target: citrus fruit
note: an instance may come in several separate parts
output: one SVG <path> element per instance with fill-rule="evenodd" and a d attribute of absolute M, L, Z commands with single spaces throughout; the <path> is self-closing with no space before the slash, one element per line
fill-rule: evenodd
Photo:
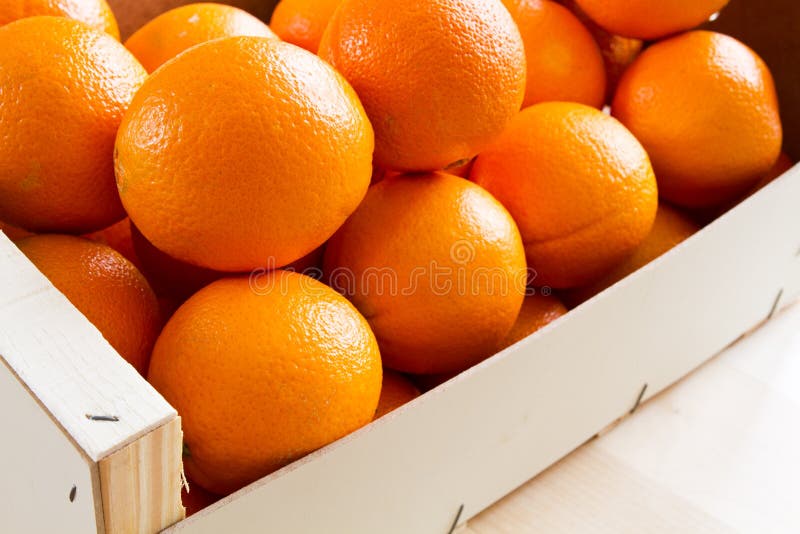
<path fill-rule="evenodd" d="M 270 27 L 282 40 L 301 47 L 313 53 L 317 53 L 322 35 L 341 0 L 281 0 L 275 7 L 270 22 Z"/>
<path fill-rule="evenodd" d="M 574 101 L 601 108 L 604 101 L 606 83 L 603 59 L 597 44 L 585 26 L 565 7 L 549 0 L 502 0 L 520 29 L 525 48 L 527 67 L 527 81 L 523 107 L 546 101 Z"/>
<path fill-rule="evenodd" d="M 623 75 L 612 104 L 612 114 L 628 127 L 644 146 L 652 160 L 662 197 L 682 206 L 697 207 L 720 204 L 743 193 L 773 166 L 781 150 L 782 132 L 774 84 L 768 68 L 753 51 L 732 37 L 708 31 L 694 31 L 654 44 L 642 53 Z"/>
<path fill-rule="evenodd" d="M 649 0 L 576 0 L 577 4 L 598 24 L 612 33 L 628 37 L 649 40 L 657 39 L 698 26 L 724 7 L 730 0 L 660 0 L 656 2 Z"/>
<path fill-rule="evenodd" d="M 600 26 L 581 10 L 575 0 L 562 0 L 561 3 L 571 11 L 584 25 L 594 38 L 602 55 L 605 69 L 606 79 L 605 101 L 609 101 L 613 96 L 621 76 L 624 71 L 640 53 L 644 44 L 642 40 L 613 34 Z"/>
<path fill-rule="evenodd" d="M 62 16 L 82 22 L 97 30 L 106 32 L 118 40 L 120 36 L 116 20 L 112 11 L 105 0 L 3 0 L 0 4 L 0 27 L 16 20 L 36 16 Z"/>
<path fill-rule="evenodd" d="M 285 265 L 305 255 L 326 241 L 361 201 L 369 185 L 372 168 L 373 132 L 359 100 L 347 82 L 321 59 L 302 49 L 273 39 L 254 37 L 234 37 L 210 41 L 187 50 L 152 74 L 135 97 L 120 127 L 115 149 L 117 181 L 122 201 L 134 224 L 151 243 L 174 258 L 210 269 L 235 272 L 271 265 Z"/>
<path fill-rule="evenodd" d="M 225 275 L 225 273 L 211 269 L 200 267 L 174 258 L 157 248 L 144 237 L 135 225 L 131 224 L 131 235 L 132 245 L 136 255 L 139 259 L 142 271 L 151 283 L 153 288 L 158 295 L 168 297 L 181 302 L 203 287 Z"/>
<path fill-rule="evenodd" d="M 586 284 L 599 277 L 630 253 L 648 235 L 657 207 L 657 189 L 653 171 L 645 151 L 632 134 L 616 120 L 593 108 L 581 104 L 552 102 L 535 105 L 520 112 L 499 139 L 477 157 L 469 177 L 493 194 L 509 211 L 518 224 L 525 246 L 528 265 L 535 274 L 534 285 L 566 288 Z"/>
<path fill-rule="evenodd" d="M 699 230 L 699 226 L 690 218 L 677 210 L 661 203 L 658 208 L 654 224 L 651 231 L 633 253 L 598 280 L 587 286 L 577 288 L 564 292 L 563 297 L 568 304 L 573 307 L 589 299 L 649 263 L 692 235 Z"/>
<path fill-rule="evenodd" d="M 34 234 L 16 226 L 0 221 L 0 229 L 9 239 L 13 241 L 26 237 L 30 236 Z"/>
<path fill-rule="evenodd" d="M 526 269 L 523 247 L 517 227 L 506 210 L 485 191 L 464 179 L 442 173 L 389 176 L 370 188 L 363 203 L 327 244 L 324 260 L 324 272 L 331 286 L 345 294 L 369 321 L 378 340 L 385 365 L 399 371 L 414 373 L 438 373 L 462 370 L 494 353 L 516 319 L 525 291 Z"/>
<path fill-rule="evenodd" d="M 79 233 L 100 229 L 123 218 L 124 212 L 115 187 L 112 160 L 114 137 L 125 110 L 146 76 L 146 72 L 126 49 L 109 35 L 92 29 L 82 23 L 62 17 L 31 17 L 14 22 L 0 28 L 0 178 L 0 220 L 37 232 L 53 231 Z"/>
<path fill-rule="evenodd" d="M 524 298 L 520 311 L 511 329 L 499 346 L 499 351 L 518 342 L 566 313 L 567 309 L 556 296 L 549 295 L 545 296 L 538 292 Z M 414 384 L 423 391 L 428 391 L 460 374 L 456 372 L 436 374 L 416 375 L 410 377 Z"/>
<path fill-rule="evenodd" d="M 189 517 L 217 501 L 221 498 L 221 497 L 205 490 L 199 485 L 191 481 L 188 481 L 189 490 L 183 487 L 181 493 L 182 504 L 186 510 L 186 517 Z"/>
<path fill-rule="evenodd" d="M 83 237 L 102 244 L 109 246 L 121 254 L 139 269 L 142 270 L 142 265 L 136 253 L 132 239 L 132 233 L 130 219 L 126 217 L 120 221 L 104 229 L 84 235 Z"/>
<path fill-rule="evenodd" d="M 300 274 L 279 270 L 264 274 L 256 284 L 246 277 L 221 279 L 200 290 L 177 310 L 160 334 L 152 356 L 148 380 L 181 414 L 186 450 L 184 465 L 189 477 L 209 491 L 219 494 L 229 493 L 372 421 L 380 394 L 382 369 L 377 343 L 366 321 L 345 298 L 318 281 Z"/>
<path fill-rule="evenodd" d="M 414 384 L 405 376 L 389 369 L 384 369 L 381 392 L 374 419 L 377 419 L 401 406 L 419 396 L 420 392 Z"/>
<path fill-rule="evenodd" d="M 304 256 L 293 262 L 282 267 L 281 268 L 310 276 L 317 279 L 320 279 L 322 275 L 322 262 L 324 251 L 324 244 Z"/>
<path fill-rule="evenodd" d="M 794 163 L 790 157 L 785 152 L 781 152 L 775 163 L 767 173 L 761 177 L 749 194 L 752 194 L 759 190 L 779 177 L 794 166 Z"/>
<path fill-rule="evenodd" d="M 170 9 L 188 4 L 192 0 L 106 0 L 117 16 L 121 36 L 125 39 L 148 22 Z M 277 0 L 226 0 L 222 3 L 242 9 L 261 20 L 267 20 Z"/>
<path fill-rule="evenodd" d="M 459 165 L 479 152 L 502 131 L 521 105 L 525 88 L 525 52 L 519 30 L 500 0 L 344 0 L 334 14 L 322 38 L 318 54 L 346 77 L 361 99 L 375 130 L 375 165 L 396 170 L 436 170 Z"/>
<path fill-rule="evenodd" d="M 544 295 L 539 292 L 525 297 L 518 316 L 511 330 L 501 344 L 502 348 L 510 346 L 530 335 L 566 313 L 567 309 L 557 297 L 550 295 Z"/>
<path fill-rule="evenodd" d="M 746 198 L 751 196 L 793 167 L 794 163 L 791 159 L 785 152 L 781 152 L 778 159 L 771 169 L 759 179 L 757 183 L 744 194 L 722 204 L 700 209 L 693 210 L 691 214 L 696 221 L 703 225 L 709 223 L 734 207 Z"/>
<path fill-rule="evenodd" d="M 114 349 L 142 374 L 146 373 L 151 350 L 158 334 L 161 324 L 158 303 L 154 294 L 144 277 L 133 264 L 112 248 L 80 237 L 52 234 L 45 234 L 24 238 L 16 242 L 17 246 L 51 282 L 96 327 Z"/>
<path fill-rule="evenodd" d="M 195 3 L 172 9 L 156 17 L 139 29 L 125 41 L 125 45 L 141 63 L 148 72 L 152 72 L 166 61 L 192 46 L 215 39 L 238 36 L 276 37 L 265 23 L 245 11 L 232 6 L 214 3 Z"/>

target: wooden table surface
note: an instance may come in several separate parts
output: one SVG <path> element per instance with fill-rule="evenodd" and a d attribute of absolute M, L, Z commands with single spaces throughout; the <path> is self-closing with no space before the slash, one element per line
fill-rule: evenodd
<path fill-rule="evenodd" d="M 800 304 L 795 304 L 670 388 L 640 407 L 636 413 L 600 435 L 457 530 L 458 534 L 595 533 L 631 534 L 672 533 L 800 533 Z"/>

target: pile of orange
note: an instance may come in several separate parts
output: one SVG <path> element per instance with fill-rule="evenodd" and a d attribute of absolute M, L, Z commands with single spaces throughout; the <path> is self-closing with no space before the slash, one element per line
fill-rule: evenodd
<path fill-rule="evenodd" d="M 393 410 L 427 389 L 520 341 L 579 305 L 697 232 L 696 220 L 720 212 L 787 167 L 776 93 L 769 69 L 755 52 L 730 36 L 693 29 L 725 5 L 726 0 L 404 0 L 281 0 L 268 23 L 236 7 L 211 3 L 191 4 L 162 13 L 120 42 L 117 22 L 104 0 L 38 1 L 9 0 L 0 9 L 0 227 L 82 312 L 119 353 L 145 376 L 183 416 L 187 476 L 202 489 L 191 497 L 193 509 L 265 475 Z"/>

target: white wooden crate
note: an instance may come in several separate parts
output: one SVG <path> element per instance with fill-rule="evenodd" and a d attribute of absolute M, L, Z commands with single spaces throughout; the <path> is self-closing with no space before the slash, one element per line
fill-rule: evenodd
<path fill-rule="evenodd" d="M 546 328 L 385 417 L 255 483 L 182 522 L 180 499 L 181 424 L 175 410 L 119 357 L 90 323 L 0 233 L 0 424 L 5 428 L 0 483 L 0 531 L 5 532 L 182 532 L 193 533 L 318 532 L 445 533 L 529 479 L 631 409 L 647 384 L 643 401 L 680 378 L 800 294 L 800 169 L 799 165 L 675 249 Z M 769 63 L 782 69 L 800 61 L 800 37 L 781 30 L 800 12 L 797 6 L 769 11 L 765 5 L 789 6 L 784 0 L 765 1 L 764 29 L 748 36 L 776 54 Z M 796 87 L 783 94 L 788 117 L 796 118 L 800 100 Z M 797 157 L 800 139 L 790 136 L 787 144 Z M 751 33 L 755 20 L 742 17 L 742 28 Z M 778 75 L 784 85 L 798 77 Z"/>

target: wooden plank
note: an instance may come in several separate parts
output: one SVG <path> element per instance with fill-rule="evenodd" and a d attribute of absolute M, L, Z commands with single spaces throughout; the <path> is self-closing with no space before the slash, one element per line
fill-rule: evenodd
<path fill-rule="evenodd" d="M 198 534 L 232 531 L 243 534 L 261 532 L 407 532 L 440 534 L 448 531 L 462 504 L 462 523 L 543 470 L 632 408 L 644 384 L 648 384 L 645 400 L 664 389 L 767 317 L 773 308 L 793 299 L 800 288 L 797 251 L 800 244 L 800 166 L 794 169 L 656 261 L 530 337 L 352 435 L 301 460 L 176 525 L 168 531 Z"/>
<path fill-rule="evenodd" d="M 99 494 L 95 494 L 97 475 L 94 463 L 88 459 L 17 378 L 0 356 L 0 427 L 4 429 L 0 464 L 0 531 L 10 533 L 37 532 L 67 532 L 84 533 L 99 532 L 102 527 L 102 509 L 95 504 L 100 502 Z"/>
<path fill-rule="evenodd" d="M 118 355 L 97 330 L 24 256 L 0 231 L 0 352 L 19 378 L 33 393 L 91 460 L 97 461 L 141 436 L 173 419 L 177 413 L 133 368 Z M 86 415 L 114 415 L 116 422 L 90 420 Z"/>
<path fill-rule="evenodd" d="M 105 522 L 105 531 L 110 534 L 125 534 L 132 533 L 151 534 L 184 519 L 185 511 L 181 503 L 182 465 L 182 435 L 179 417 L 145 435 L 99 462 L 99 471 Z"/>
<path fill-rule="evenodd" d="M 800 463 L 796 460 L 800 444 L 800 328 L 800 303 L 793 306 L 670 389 L 655 398 L 607 434 L 592 441 L 469 522 L 469 531 L 478 534 L 513 532 L 534 534 L 560 532 L 800 532 L 800 515 L 794 505 L 800 498 Z"/>

